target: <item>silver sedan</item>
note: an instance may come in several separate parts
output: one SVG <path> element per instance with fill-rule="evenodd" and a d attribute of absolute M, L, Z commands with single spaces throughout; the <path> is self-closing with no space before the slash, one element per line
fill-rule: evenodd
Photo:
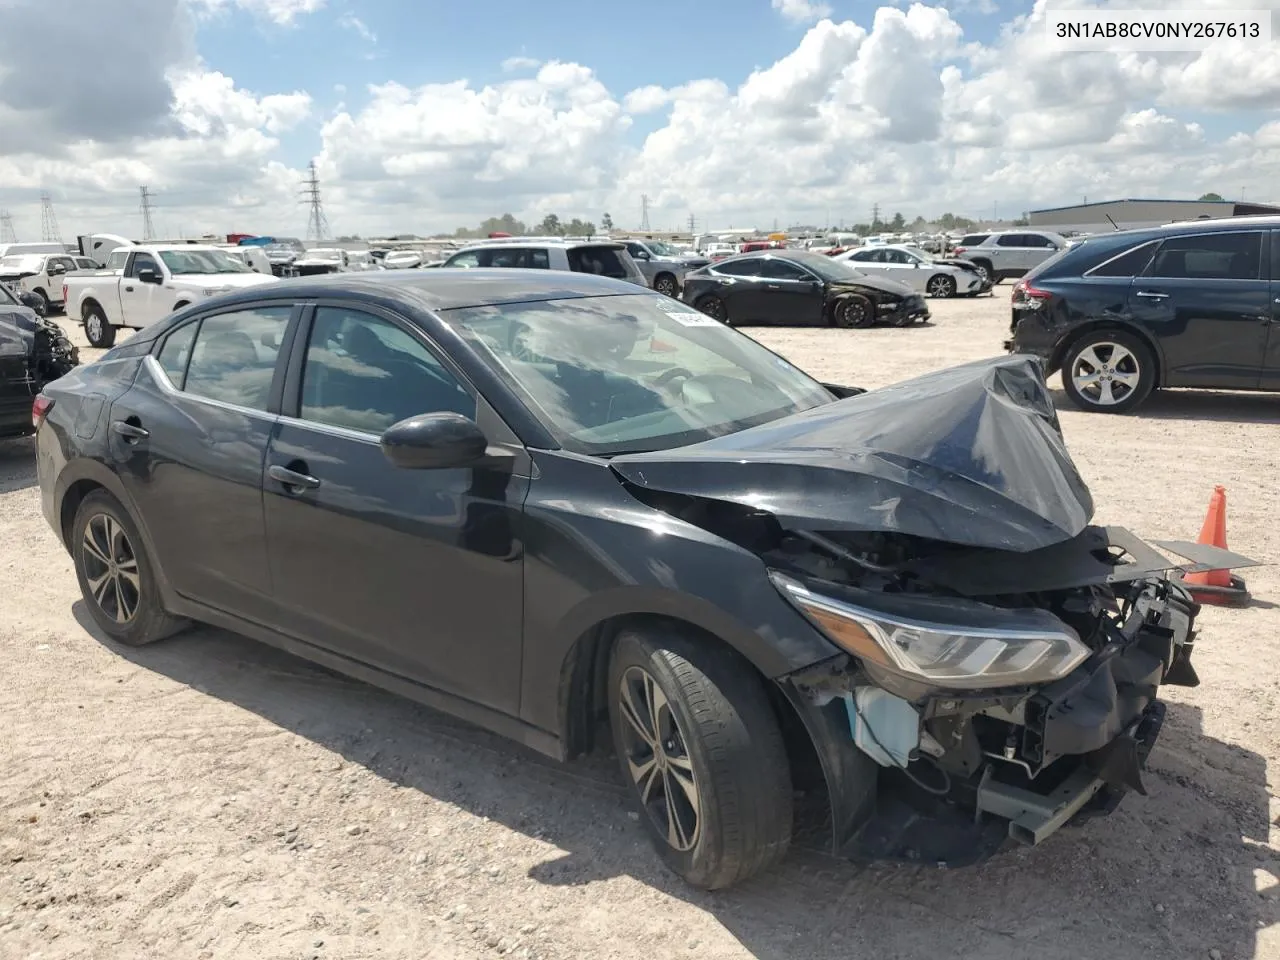
<path fill-rule="evenodd" d="M 847 261 L 858 270 L 873 275 L 886 277 L 901 282 L 917 292 L 935 297 L 951 297 L 959 295 L 976 295 L 990 288 L 976 268 L 966 265 L 961 261 L 950 261 L 936 257 L 916 247 L 904 245 L 877 245 L 857 248 L 837 255 L 834 259 Z"/>

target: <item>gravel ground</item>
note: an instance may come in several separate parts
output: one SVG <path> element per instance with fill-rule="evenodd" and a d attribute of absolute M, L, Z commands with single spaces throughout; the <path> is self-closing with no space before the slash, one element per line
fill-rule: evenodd
<path fill-rule="evenodd" d="M 149 649 L 125 650 L 97 636 L 81 606 L 71 563 L 40 516 L 30 443 L 0 441 L 0 722 L 0 958 L 468 958 L 498 956 L 561 958 L 756 957 L 768 960 L 864 957 L 1069 958 L 1280 957 L 1280 848 L 1274 828 L 1280 809 L 1267 767 L 1280 756 L 1276 567 L 1247 571 L 1256 602 L 1246 610 L 1207 609 L 1197 656 L 1201 687 L 1169 690 L 1168 723 L 1150 762 L 1149 797 L 1129 796 L 1114 815 L 963 871 L 894 866 L 860 867 L 801 849 L 775 872 L 739 889 L 709 896 L 689 890 L 659 867 L 605 759 L 560 768 L 482 732 L 222 631 L 204 628 Z M 1276 523 L 1280 396 L 1164 394 L 1130 418 L 1063 413 L 1068 440 L 1098 503 L 1098 518 L 1155 538 L 1195 538 L 1214 483 L 1228 486 L 1230 547 L 1268 562 L 1280 554 Z M 758 338 L 821 377 L 873 387 L 998 351 L 1009 317 L 1006 285 L 992 298 L 934 303 L 934 324 L 909 330 L 763 330 Z"/>

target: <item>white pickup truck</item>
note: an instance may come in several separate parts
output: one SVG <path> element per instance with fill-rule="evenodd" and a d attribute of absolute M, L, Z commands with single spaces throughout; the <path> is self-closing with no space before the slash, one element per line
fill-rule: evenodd
<path fill-rule="evenodd" d="M 66 275 L 63 280 L 63 298 L 67 316 L 81 318 L 89 344 L 97 347 L 111 347 L 119 328 L 141 329 L 159 320 L 174 310 L 233 289 L 276 282 L 276 277 L 255 272 L 243 262 L 217 247 L 200 245 L 140 245 L 110 251 L 112 258 L 119 258 L 125 249 L 122 268 Z"/>

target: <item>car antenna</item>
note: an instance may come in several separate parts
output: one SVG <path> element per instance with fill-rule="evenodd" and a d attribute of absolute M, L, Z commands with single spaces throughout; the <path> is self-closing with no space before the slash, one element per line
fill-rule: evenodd
<path fill-rule="evenodd" d="M 1112 218 L 1109 214 L 1104 214 L 1104 215 L 1112 225 L 1116 231 L 1121 231 L 1121 229 Z"/>

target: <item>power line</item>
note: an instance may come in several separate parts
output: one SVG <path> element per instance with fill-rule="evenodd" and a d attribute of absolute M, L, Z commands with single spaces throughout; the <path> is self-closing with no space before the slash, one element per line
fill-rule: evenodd
<path fill-rule="evenodd" d="M 11 243 L 17 242 L 17 238 L 11 213 L 7 210 L 0 210 L 0 242 Z"/>
<path fill-rule="evenodd" d="M 314 159 L 308 165 L 309 176 L 303 183 L 303 188 L 301 192 L 304 198 L 301 202 L 309 206 L 309 216 L 307 230 L 307 239 L 318 241 L 328 239 L 329 235 L 329 228 L 322 204 L 319 178 Z"/>
<path fill-rule="evenodd" d="M 691 211 L 688 218 L 688 223 L 689 233 L 692 235 L 696 235 L 696 218 Z"/>
<path fill-rule="evenodd" d="M 42 240 L 46 242 L 56 242 L 61 244 L 62 240 L 53 206 L 51 195 L 46 192 L 41 194 L 42 222 Z"/>
<path fill-rule="evenodd" d="M 151 240 L 156 236 L 152 218 L 152 197 L 148 186 L 144 185 L 139 187 L 141 200 L 140 206 L 143 222 L 143 240 Z"/>
<path fill-rule="evenodd" d="M 641 201 L 641 210 L 642 214 L 640 228 L 641 232 L 646 232 L 650 230 L 649 207 L 649 198 L 647 194 L 642 194 Z"/>

